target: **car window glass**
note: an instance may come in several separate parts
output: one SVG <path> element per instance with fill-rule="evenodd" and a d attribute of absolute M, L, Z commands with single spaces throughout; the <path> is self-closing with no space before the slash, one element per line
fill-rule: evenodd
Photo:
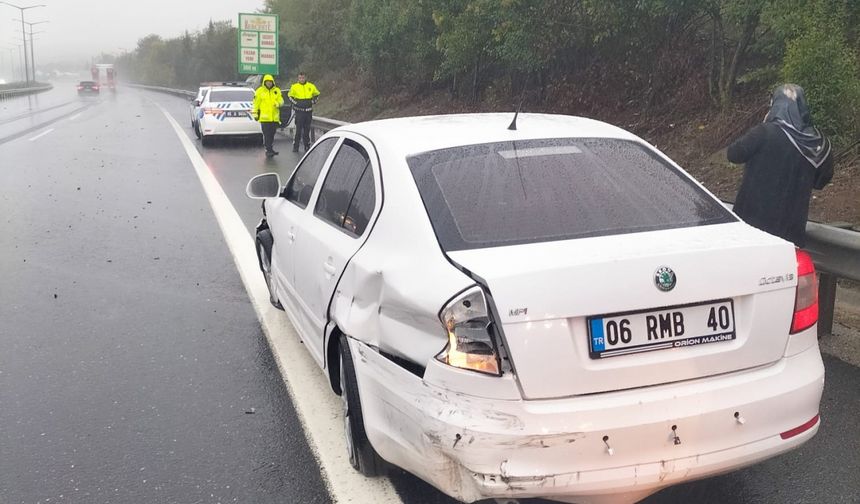
<path fill-rule="evenodd" d="M 356 142 L 346 139 L 337 153 L 327 174 L 315 207 L 315 215 L 339 227 L 343 227 L 344 221 L 358 184 L 369 164 L 369 157 L 363 148 Z"/>
<path fill-rule="evenodd" d="M 368 224 L 375 207 L 375 189 L 373 171 L 368 163 L 361 177 L 348 208 L 346 214 L 343 225 L 344 229 L 357 236 L 362 235 Z"/>
<path fill-rule="evenodd" d="M 686 227 L 729 222 L 736 220 L 724 207 L 676 168 L 644 146 L 632 141 L 605 138 L 567 139 L 562 138 L 481 144 L 440 150 L 413 156 L 407 160 L 440 243 L 445 250 L 458 250 Z"/>
<path fill-rule="evenodd" d="M 316 144 L 312 149 L 305 157 L 288 183 L 283 194 L 286 198 L 303 208 L 307 206 L 321 170 L 331 151 L 337 142 L 337 138 L 331 137 L 323 140 Z"/>
<path fill-rule="evenodd" d="M 228 90 L 212 91 L 211 94 L 210 101 L 214 103 L 227 102 L 249 102 L 253 100 L 254 96 L 253 91 L 246 89 L 240 90 Z"/>

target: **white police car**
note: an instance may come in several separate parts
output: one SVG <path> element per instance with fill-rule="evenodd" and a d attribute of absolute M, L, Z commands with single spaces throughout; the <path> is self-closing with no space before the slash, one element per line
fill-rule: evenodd
<path fill-rule="evenodd" d="M 209 145 L 216 136 L 254 136 L 262 142 L 262 131 L 260 125 L 252 116 L 252 110 L 254 93 L 252 89 L 238 85 L 214 85 L 203 91 L 196 109 L 196 132 L 204 146 Z"/>

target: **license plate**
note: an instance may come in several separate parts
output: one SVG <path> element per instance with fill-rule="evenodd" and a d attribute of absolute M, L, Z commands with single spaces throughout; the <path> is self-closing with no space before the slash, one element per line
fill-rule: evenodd
<path fill-rule="evenodd" d="M 247 112 L 241 111 L 227 111 L 226 113 L 226 117 L 245 117 L 247 116 Z"/>
<path fill-rule="evenodd" d="M 664 349 L 686 347 L 734 340 L 736 336 L 733 303 L 732 299 L 727 299 L 698 304 L 674 306 L 653 310 L 646 310 L 597 316 L 587 318 L 589 334 L 590 358 L 595 359 Z"/>

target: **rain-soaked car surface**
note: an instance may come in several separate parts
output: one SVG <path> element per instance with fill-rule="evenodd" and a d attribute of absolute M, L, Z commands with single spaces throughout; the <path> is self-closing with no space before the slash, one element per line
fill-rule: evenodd
<path fill-rule="evenodd" d="M 824 372 L 816 336 L 817 294 L 812 260 L 791 244 L 746 225 L 671 160 L 635 135 L 604 123 L 576 117 L 523 114 L 511 130 L 509 114 L 478 114 L 393 119 L 342 126 L 321 137 L 283 186 L 277 174 L 263 174 L 249 181 L 247 194 L 265 201 L 256 239 L 259 259 L 273 305 L 284 309 L 344 404 L 344 430 L 352 466 L 368 476 L 381 472 L 385 461 L 407 470 L 462 501 L 509 497 L 541 497 L 567 502 L 632 502 L 676 483 L 732 471 L 798 447 L 817 433 Z"/>

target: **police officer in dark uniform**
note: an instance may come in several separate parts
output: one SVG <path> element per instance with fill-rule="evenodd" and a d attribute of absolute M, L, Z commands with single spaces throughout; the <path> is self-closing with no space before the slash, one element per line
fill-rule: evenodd
<path fill-rule="evenodd" d="M 298 152 L 299 142 L 303 143 L 305 151 L 309 150 L 310 144 L 310 131 L 312 119 L 313 106 L 317 101 L 320 93 L 314 84 L 306 80 L 306 76 L 304 72 L 298 73 L 298 82 L 292 84 L 288 93 L 288 97 L 295 112 L 295 124 L 296 130 L 293 147 L 293 152 Z"/>

